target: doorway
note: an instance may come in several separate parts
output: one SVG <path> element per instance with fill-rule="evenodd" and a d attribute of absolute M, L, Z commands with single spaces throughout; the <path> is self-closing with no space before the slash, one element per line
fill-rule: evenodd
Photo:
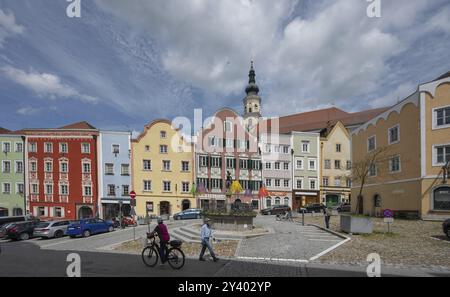
<path fill-rule="evenodd" d="M 166 215 L 170 215 L 170 202 L 164 201 L 163 200 L 160 204 L 160 214 L 161 216 Z"/>
<path fill-rule="evenodd" d="M 92 218 L 93 216 L 93 212 L 91 208 L 87 206 L 81 206 L 78 212 L 78 218 L 81 219 Z"/>
<path fill-rule="evenodd" d="M 188 200 L 183 200 L 182 203 L 182 211 L 189 209 L 190 209 L 190 201 Z"/>

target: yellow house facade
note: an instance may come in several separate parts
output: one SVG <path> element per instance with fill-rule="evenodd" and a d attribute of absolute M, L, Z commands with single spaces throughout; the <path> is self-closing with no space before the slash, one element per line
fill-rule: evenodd
<path fill-rule="evenodd" d="M 163 216 L 167 217 L 186 209 L 192 208 L 196 208 L 196 203 L 192 193 L 193 179 L 193 156 L 191 144 L 186 141 L 178 130 L 173 127 L 170 121 L 166 120 L 157 120 L 145 126 L 143 133 L 136 139 L 132 140 L 131 147 L 132 170 L 133 174 L 132 180 L 133 188 L 136 193 L 136 215 L 144 217 L 148 214 L 150 216 Z"/>
<path fill-rule="evenodd" d="M 357 163 L 370 157 L 376 151 L 382 151 L 381 156 L 370 168 L 368 176 L 360 198 L 356 201 L 360 191 L 360 183 L 355 183 L 352 187 L 352 197 L 356 197 L 352 206 L 353 211 L 371 215 L 382 216 L 384 209 L 392 209 L 399 215 L 416 215 L 424 219 L 439 219 L 447 218 L 450 214 L 450 181 L 444 176 L 445 168 L 450 160 L 450 72 L 432 82 L 420 85 L 417 91 L 382 114 L 374 118 L 357 129 L 352 134 L 352 163 Z"/>
<path fill-rule="evenodd" d="M 337 206 L 339 203 L 350 202 L 351 187 L 350 171 L 351 165 L 351 146 L 350 135 L 346 127 L 339 120 L 333 127 L 322 133 L 321 142 L 321 163 L 322 170 L 320 195 L 323 203 L 328 206 Z"/>

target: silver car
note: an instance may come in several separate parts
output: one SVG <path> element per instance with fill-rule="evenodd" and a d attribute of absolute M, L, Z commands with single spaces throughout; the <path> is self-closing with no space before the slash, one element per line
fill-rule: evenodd
<path fill-rule="evenodd" d="M 33 237 L 50 238 L 58 238 L 62 237 L 67 234 L 66 233 L 67 228 L 70 223 L 70 221 L 45 221 L 47 222 L 42 222 L 38 224 L 35 228 L 33 233 Z"/>

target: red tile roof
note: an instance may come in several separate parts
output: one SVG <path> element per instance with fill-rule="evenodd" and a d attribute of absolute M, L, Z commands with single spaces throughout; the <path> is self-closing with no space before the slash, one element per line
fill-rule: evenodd
<path fill-rule="evenodd" d="M 0 134 L 7 134 L 11 132 L 10 130 L 0 127 Z"/>
<path fill-rule="evenodd" d="M 335 125 L 338 121 L 342 122 L 346 127 L 360 125 L 366 122 L 387 110 L 389 108 L 380 108 L 353 113 L 349 113 L 334 107 L 331 108 L 308 112 L 295 114 L 279 118 L 279 123 L 280 133 L 289 133 L 293 131 L 305 132 L 321 130 L 327 127 Z M 272 124 L 270 120 L 267 124 L 269 132 Z"/>
<path fill-rule="evenodd" d="M 96 128 L 88 123 L 89 122 L 84 121 L 76 123 L 75 123 L 65 126 L 56 129 L 69 129 L 86 130 L 95 130 Z"/>

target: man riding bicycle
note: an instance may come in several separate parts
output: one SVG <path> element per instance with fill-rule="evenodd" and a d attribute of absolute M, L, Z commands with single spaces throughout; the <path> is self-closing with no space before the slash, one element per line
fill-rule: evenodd
<path fill-rule="evenodd" d="M 170 239 L 170 237 L 167 226 L 165 225 L 163 220 L 162 218 L 158 218 L 157 223 L 158 221 L 158 224 L 155 228 L 151 234 L 153 237 L 156 233 L 160 240 L 160 253 L 161 261 L 162 263 L 166 262 L 165 252 L 167 244 L 169 243 Z"/>

